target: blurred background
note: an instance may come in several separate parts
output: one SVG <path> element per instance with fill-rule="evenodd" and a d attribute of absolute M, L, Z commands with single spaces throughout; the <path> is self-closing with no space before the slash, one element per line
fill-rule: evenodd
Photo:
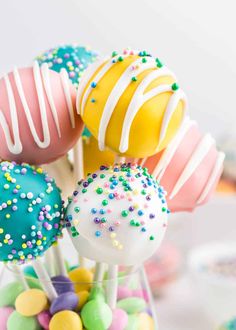
<path fill-rule="evenodd" d="M 171 217 L 168 234 L 162 250 L 146 267 L 153 276 L 153 265 L 158 269 L 157 276 L 150 278 L 157 301 L 157 307 L 160 329 L 169 330 L 204 330 L 217 329 L 221 324 L 236 316 L 236 248 L 233 243 L 236 235 L 236 199 L 235 195 L 236 167 L 236 117 L 235 104 L 236 68 L 235 64 L 236 48 L 234 41 L 236 25 L 235 16 L 236 3 L 232 0 L 225 2 L 212 0 L 192 2 L 187 0 L 143 1 L 75 0 L 42 0 L 37 2 L 30 0 L 0 0 L 0 34 L 1 38 L 0 75 L 4 74 L 15 66 L 26 66 L 31 63 L 33 58 L 46 49 L 62 44 L 75 42 L 82 45 L 87 45 L 103 54 L 129 46 L 136 49 L 146 49 L 163 60 L 176 74 L 182 87 L 189 99 L 189 108 L 191 116 L 198 121 L 203 131 L 210 131 L 217 140 L 218 145 L 226 152 L 225 171 L 217 193 L 210 203 L 191 214 L 178 214 Z M 203 249 L 201 244 L 207 244 Z M 204 259 L 201 255 L 210 257 Z"/>

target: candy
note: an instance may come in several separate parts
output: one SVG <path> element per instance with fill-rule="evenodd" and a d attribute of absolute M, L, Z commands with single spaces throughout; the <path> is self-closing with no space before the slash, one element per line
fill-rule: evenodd
<path fill-rule="evenodd" d="M 80 291 L 77 293 L 78 299 L 78 305 L 77 307 L 78 311 L 82 311 L 81 310 L 87 301 L 89 296 L 89 292 L 84 290 L 85 291 Z"/>
<path fill-rule="evenodd" d="M 72 311 L 63 311 L 59 312 L 53 316 L 50 322 L 49 327 L 50 330 L 82 330 L 83 328 L 81 320 L 79 316 L 79 315 Z M 96 328 L 92 329 L 95 330 Z"/>
<path fill-rule="evenodd" d="M 67 310 L 75 310 L 78 304 L 78 297 L 75 293 L 71 292 L 67 292 L 62 294 L 55 299 L 53 301 L 50 307 L 50 313 L 53 315 L 60 311 Z"/>
<path fill-rule="evenodd" d="M 74 45 L 64 45 L 54 48 L 49 49 L 37 57 L 36 59 L 41 66 L 44 63 L 48 63 L 50 69 L 59 72 L 64 68 L 68 73 L 69 77 L 73 83 L 77 86 L 85 70 L 86 70 L 90 63 L 93 63 L 96 59 L 98 55 L 95 51 L 91 50 L 87 47 L 77 45 L 73 44 Z"/>
<path fill-rule="evenodd" d="M 143 166 L 148 168 L 155 178 L 164 186 L 167 193 L 167 202 L 168 206 L 172 212 L 185 211 L 192 211 L 196 207 L 206 203 L 209 199 L 214 191 L 221 175 L 223 168 L 224 154 L 217 151 L 214 139 L 208 134 L 203 135 L 200 131 L 196 123 L 188 118 L 186 118 L 185 122 L 173 140 L 164 151 L 148 158 L 137 161 Z"/>
<path fill-rule="evenodd" d="M 133 297 L 129 297 L 131 298 L 126 298 L 119 301 L 118 300 L 117 306 L 122 309 L 126 311 L 127 313 L 131 314 L 138 313 L 142 311 L 146 308 L 146 303 L 144 299 Z"/>
<path fill-rule="evenodd" d="M 138 330 L 144 330 L 142 329 L 149 330 L 155 330 L 154 323 L 154 322 L 151 316 L 146 313 L 140 313 L 138 319 L 139 322 L 138 326 Z"/>
<path fill-rule="evenodd" d="M 28 265 L 22 269 L 24 270 L 23 271 L 26 277 L 30 276 L 31 277 L 38 278 L 37 274 L 35 272 L 34 268 L 32 266 Z"/>
<path fill-rule="evenodd" d="M 17 69 L 5 76 L 0 81 L 0 92 L 1 96 L 0 101 L 1 116 L 0 127 L 0 158 L 18 162 L 19 163 L 26 162 L 32 164 L 42 164 L 54 161 L 64 155 L 74 145 L 81 134 L 83 126 L 80 116 L 77 115 L 75 106 L 76 90 L 69 80 L 67 72 L 64 71 L 59 74 L 49 69 L 46 63 L 40 68 L 36 61 L 32 67 Z"/>
<path fill-rule="evenodd" d="M 89 130 L 99 142 L 99 149 L 104 150 L 105 146 L 119 154 L 123 154 L 130 157 L 145 157 L 156 153 L 157 151 L 165 148 L 171 140 L 181 125 L 184 117 L 186 105 L 186 98 L 183 92 L 177 84 L 174 74 L 161 64 L 160 66 L 150 54 L 141 52 L 129 52 L 123 55 L 118 54 L 113 57 L 100 59 L 91 66 L 84 75 L 78 88 L 77 108 Z"/>
<path fill-rule="evenodd" d="M 40 313 L 37 317 L 37 319 L 39 323 L 43 328 L 43 329 L 48 330 L 49 330 L 49 324 L 52 316 L 51 315 L 49 311 L 44 311 Z"/>
<path fill-rule="evenodd" d="M 20 314 L 16 311 L 10 315 L 10 316 L 7 322 L 7 330 L 41 330 L 41 328 L 35 317 L 26 317 Z"/>
<path fill-rule="evenodd" d="M 65 218 L 67 227 L 73 243 L 78 252 L 83 256 L 98 262 L 105 262 L 111 265 L 115 264 L 126 265 L 128 266 L 134 264 L 138 261 L 140 263 L 148 258 L 154 253 L 161 243 L 166 231 L 168 214 L 169 213 L 165 198 L 165 193 L 162 187 L 150 175 L 147 170 L 140 166 L 129 164 L 117 164 L 109 167 L 101 166 L 99 171 L 88 175 L 86 179 L 79 183 L 78 187 L 70 201 Z"/>
<path fill-rule="evenodd" d="M 18 165 L 14 163 L 6 162 L 0 162 L 0 169 L 0 241 L 0 261 L 17 261 L 22 263 L 28 260 L 34 259 L 41 255 L 61 236 L 62 224 L 61 218 L 62 204 L 59 188 L 56 186 L 55 181 L 39 168 L 32 167 L 27 164 Z"/>
<path fill-rule="evenodd" d="M 139 321 L 137 316 L 135 315 L 129 315 L 128 318 L 128 324 L 126 328 L 124 329 L 127 330 L 136 330 L 138 329 Z M 142 329 L 144 330 L 144 329 L 146 330 L 146 328 Z"/>
<path fill-rule="evenodd" d="M 0 329 L 3 330 L 7 330 L 7 323 L 8 319 L 10 316 L 14 311 L 15 310 L 11 307 L 3 307 L 1 308 L 0 309 Z"/>
<path fill-rule="evenodd" d="M 128 325 L 128 316 L 126 312 L 124 310 L 120 309 L 116 309 L 114 310 L 113 311 L 113 318 L 111 326 L 110 325 L 109 330 L 125 330 L 127 325 Z M 146 329 L 145 327 L 142 329 Z"/>
<path fill-rule="evenodd" d="M 87 303 L 84 306 L 81 312 L 81 315 L 83 323 L 86 329 L 91 330 L 103 330 L 108 329 L 112 322 L 112 311 L 108 305 L 100 300 L 92 300 Z"/>
<path fill-rule="evenodd" d="M 9 306 L 13 306 L 15 305 L 15 301 L 19 294 L 20 294 L 25 290 L 20 282 L 12 282 L 1 288 L 0 289 L 0 307 Z"/>
<path fill-rule="evenodd" d="M 58 275 L 51 278 L 52 283 L 56 290 L 58 295 L 68 292 L 74 292 L 74 285 L 71 280 L 67 277 L 62 275 Z"/>
<path fill-rule="evenodd" d="M 104 301 L 105 301 L 105 296 L 103 288 L 99 286 L 96 286 L 92 288 L 89 295 L 89 300 L 97 299 L 98 301 L 98 299 Z"/>
<path fill-rule="evenodd" d="M 128 297 L 130 297 L 132 296 L 132 292 L 128 287 L 124 286 L 119 286 L 118 289 L 117 297 L 119 301 L 120 300 Z"/>
<path fill-rule="evenodd" d="M 87 290 L 85 291 L 89 291 L 91 287 L 92 279 L 93 281 L 93 276 L 92 272 L 85 268 L 78 268 L 69 272 L 68 275 L 70 279 L 74 284 L 75 291 L 77 292 Z"/>
<path fill-rule="evenodd" d="M 30 289 L 21 293 L 17 298 L 15 302 L 15 307 L 17 312 L 24 316 L 34 316 L 40 313 L 48 308 L 48 302 L 46 294 L 42 291 L 38 289 Z"/>

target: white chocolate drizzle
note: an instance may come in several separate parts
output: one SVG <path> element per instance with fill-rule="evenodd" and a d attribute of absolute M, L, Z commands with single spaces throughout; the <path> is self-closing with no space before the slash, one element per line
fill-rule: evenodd
<path fill-rule="evenodd" d="M 27 102 L 24 90 L 18 70 L 14 68 L 13 77 L 16 85 L 16 89 L 19 95 L 26 118 L 33 138 L 38 147 L 44 149 L 50 145 L 50 130 L 48 125 L 47 110 L 45 102 L 44 91 L 45 91 L 55 124 L 59 138 L 61 137 L 61 133 L 60 128 L 57 110 L 54 101 L 51 86 L 48 65 L 44 64 L 40 70 L 38 62 L 34 62 L 33 69 L 33 75 L 38 101 L 43 134 L 42 142 L 36 130 L 36 126 L 33 120 L 31 112 Z M 7 147 L 12 154 L 19 154 L 22 152 L 23 148 L 20 135 L 20 128 L 14 93 L 8 75 L 5 75 L 3 79 L 5 83 L 9 104 L 11 122 L 11 126 L 12 135 L 9 126 L 2 110 L 0 108 L 0 125 L 2 128 L 5 136 Z M 66 72 L 61 72 L 61 80 L 72 126 L 75 127 L 75 123 L 74 110 L 69 87 L 69 79 Z"/>
<path fill-rule="evenodd" d="M 129 137 L 132 124 L 136 115 L 145 102 L 158 95 L 167 92 L 172 92 L 173 94 L 170 98 L 162 121 L 158 145 L 157 144 L 157 149 L 165 137 L 172 116 L 179 102 L 183 100 L 184 108 L 184 116 L 186 111 L 187 103 L 186 97 L 182 89 L 172 90 L 172 84 L 163 84 L 145 93 L 145 90 L 153 80 L 161 77 L 170 76 L 175 80 L 177 80 L 173 73 L 165 67 L 157 69 L 155 60 L 151 57 L 146 57 L 147 62 L 142 63 L 142 56 L 140 58 L 131 63 L 121 75 L 106 101 L 100 122 L 98 134 L 99 149 L 104 151 L 106 133 L 111 117 L 120 98 L 131 82 L 132 77 L 137 75 L 149 69 L 156 69 L 149 73 L 138 86 L 131 100 L 125 116 L 120 139 L 119 151 L 123 153 L 127 151 L 129 146 Z M 88 72 L 84 75 L 78 88 L 77 101 L 77 111 L 83 116 L 86 103 L 93 88 L 92 86 L 87 86 L 93 75 L 105 61 L 101 60 L 91 65 Z M 99 82 L 118 60 L 119 56 L 117 55 L 106 62 L 104 66 L 100 69 L 93 79 L 93 82 L 97 85 Z M 129 56 L 129 54 L 124 54 L 124 58 Z"/>

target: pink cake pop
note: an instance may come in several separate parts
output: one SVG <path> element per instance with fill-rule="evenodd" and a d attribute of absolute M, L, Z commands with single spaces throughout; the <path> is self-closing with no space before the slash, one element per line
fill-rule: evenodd
<path fill-rule="evenodd" d="M 79 137 L 83 128 L 83 124 L 75 109 L 76 90 L 71 83 L 65 70 L 62 70 L 60 74 L 53 71 L 49 70 L 46 63 L 40 68 L 36 61 L 32 67 L 20 69 L 15 69 L 10 73 L 4 76 L 0 81 L 0 158 L 20 163 L 25 162 L 32 164 L 41 164 L 50 162 L 64 155 L 75 143 Z"/>
<path fill-rule="evenodd" d="M 214 139 L 208 134 L 202 135 L 196 123 L 187 118 L 178 133 L 166 149 L 162 152 L 139 161 L 142 166 L 147 168 L 167 191 L 167 203 L 169 208 L 172 212 L 185 211 L 191 211 L 197 206 L 204 204 L 208 201 L 215 189 L 223 169 L 224 154 L 217 151 Z"/>

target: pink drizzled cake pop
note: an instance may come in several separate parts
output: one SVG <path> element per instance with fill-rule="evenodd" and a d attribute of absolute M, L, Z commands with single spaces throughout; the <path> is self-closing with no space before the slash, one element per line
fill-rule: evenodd
<path fill-rule="evenodd" d="M 214 139 L 208 134 L 202 135 L 196 123 L 187 118 L 179 132 L 166 149 L 162 152 L 139 161 L 141 165 L 148 168 L 153 175 L 167 191 L 167 202 L 168 206 L 172 212 L 183 211 L 191 211 L 198 206 L 206 203 L 212 195 L 221 175 L 223 168 L 224 154 L 217 151 Z"/>
<path fill-rule="evenodd" d="M 46 63 L 40 68 L 36 61 L 32 67 L 19 69 L 15 69 L 0 80 L 0 158 L 18 162 L 18 163 L 25 162 L 32 164 L 41 164 L 50 162 L 64 155 L 75 143 L 79 137 L 83 128 L 83 124 L 80 118 L 76 113 L 75 107 L 76 91 L 69 79 L 65 70 L 62 70 L 60 74 L 53 71 L 49 70 Z"/>

